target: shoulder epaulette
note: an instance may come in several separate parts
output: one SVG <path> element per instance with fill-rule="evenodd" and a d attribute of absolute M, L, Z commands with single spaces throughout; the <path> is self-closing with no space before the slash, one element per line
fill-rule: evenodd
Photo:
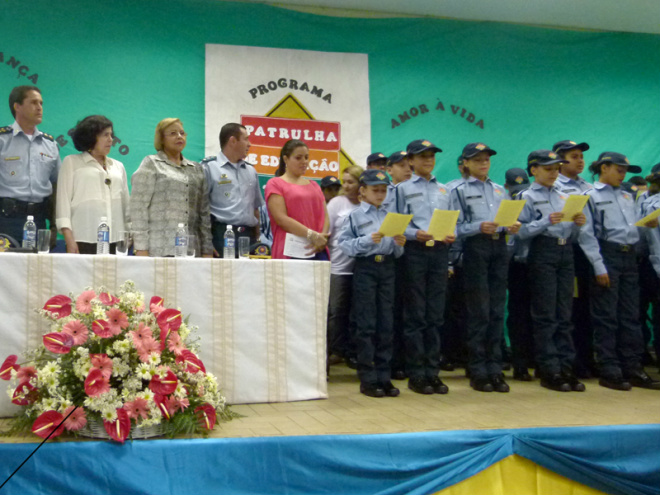
<path fill-rule="evenodd" d="M 51 135 L 46 133 L 42 133 L 44 138 L 53 142 L 55 141 L 54 137 Z"/>
<path fill-rule="evenodd" d="M 215 156 L 210 156 L 206 157 L 200 161 L 200 164 L 204 164 L 217 159 L 217 156 L 213 155 Z"/>
<path fill-rule="evenodd" d="M 13 130 L 14 129 L 10 126 L 3 126 L 5 127 L 0 127 L 0 134 L 4 134 L 11 133 Z"/>

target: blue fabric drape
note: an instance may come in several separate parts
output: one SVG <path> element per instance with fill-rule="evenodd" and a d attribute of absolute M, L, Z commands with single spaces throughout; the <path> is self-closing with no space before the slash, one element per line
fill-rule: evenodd
<path fill-rule="evenodd" d="M 2 495 L 120 493 L 139 493 L 156 494 L 221 493 L 226 495 L 269 494 L 303 495 L 329 493 L 364 495 L 430 494 L 464 480 L 512 454 L 517 454 L 577 482 L 614 495 L 660 495 L 660 425 L 644 425 L 534 429 L 434 432 L 379 435 L 364 435 L 133 441 L 122 445 L 106 442 L 70 442 L 45 444 L 2 490 Z M 3 481 L 37 445 L 33 444 L 0 444 L 0 477 Z"/>

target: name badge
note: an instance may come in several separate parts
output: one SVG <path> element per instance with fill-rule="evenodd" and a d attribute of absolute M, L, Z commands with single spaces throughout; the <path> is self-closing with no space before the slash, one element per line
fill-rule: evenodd
<path fill-rule="evenodd" d="M 219 180 L 218 183 L 219 185 L 228 184 L 229 184 L 233 181 L 229 180 Z"/>
<path fill-rule="evenodd" d="M 534 202 L 534 205 L 538 205 L 549 204 L 549 201 L 540 201 L 538 202 Z"/>
<path fill-rule="evenodd" d="M 480 199 L 484 197 L 481 195 L 476 195 L 474 196 L 467 196 L 466 198 L 467 200 L 476 199 Z"/>
<path fill-rule="evenodd" d="M 604 205 L 612 204 L 614 202 L 610 201 L 606 201 L 602 202 L 596 202 L 596 204 L 597 206 Z"/>
<path fill-rule="evenodd" d="M 21 158 L 18 156 L 14 156 L 16 157 L 5 157 L 4 160 L 7 161 L 13 161 L 18 160 Z"/>
<path fill-rule="evenodd" d="M 423 196 L 423 193 L 416 193 L 414 194 L 406 195 L 405 198 L 405 200 L 409 200 L 414 198 L 416 197 Z"/>
<path fill-rule="evenodd" d="M 360 230 L 368 226 L 373 224 L 373 221 L 369 221 L 369 222 L 364 223 L 357 226 L 358 229 Z"/>

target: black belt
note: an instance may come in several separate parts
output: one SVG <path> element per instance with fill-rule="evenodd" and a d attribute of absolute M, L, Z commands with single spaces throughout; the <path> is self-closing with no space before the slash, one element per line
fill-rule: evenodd
<path fill-rule="evenodd" d="M 363 256 L 359 256 L 355 258 L 357 262 L 365 262 L 382 263 L 395 260 L 393 255 L 383 255 L 379 254 L 377 255 Z"/>
<path fill-rule="evenodd" d="M 536 242 L 543 242 L 547 244 L 563 246 L 571 245 L 570 239 L 566 238 L 557 237 L 541 235 L 534 238 L 539 240 Z"/>
<path fill-rule="evenodd" d="M 28 215 L 36 215 L 45 214 L 47 202 L 46 201 L 39 203 L 33 203 L 19 200 L 12 198 L 0 198 L 0 215 L 6 217 L 20 217 Z"/>
<path fill-rule="evenodd" d="M 600 247 L 613 251 L 623 253 L 635 253 L 636 244 L 624 244 L 614 243 L 609 241 L 599 240 Z"/>
<path fill-rule="evenodd" d="M 249 234 L 251 232 L 256 235 L 255 233 L 258 226 L 246 226 L 230 224 L 218 220 L 212 216 L 211 218 L 213 224 L 218 224 L 226 229 L 226 225 L 232 225 L 232 229 L 235 233 L 240 234 L 245 233 Z"/>
<path fill-rule="evenodd" d="M 505 241 L 506 237 L 506 236 L 505 232 L 497 232 L 492 234 L 486 234 L 480 233 L 479 232 L 478 237 L 486 240 L 497 241 Z"/>

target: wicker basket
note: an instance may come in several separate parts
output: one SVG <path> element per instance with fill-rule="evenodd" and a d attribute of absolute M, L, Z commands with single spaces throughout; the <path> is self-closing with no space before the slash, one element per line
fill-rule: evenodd
<path fill-rule="evenodd" d="M 137 426 L 138 427 L 133 426 L 129 435 L 129 438 L 136 439 L 145 439 L 159 437 L 164 435 L 164 429 L 162 424 L 158 424 L 145 427 Z M 79 435 L 84 437 L 110 440 L 111 438 L 107 433 L 102 422 L 92 421 L 88 421 L 86 425 L 78 431 Z"/>

